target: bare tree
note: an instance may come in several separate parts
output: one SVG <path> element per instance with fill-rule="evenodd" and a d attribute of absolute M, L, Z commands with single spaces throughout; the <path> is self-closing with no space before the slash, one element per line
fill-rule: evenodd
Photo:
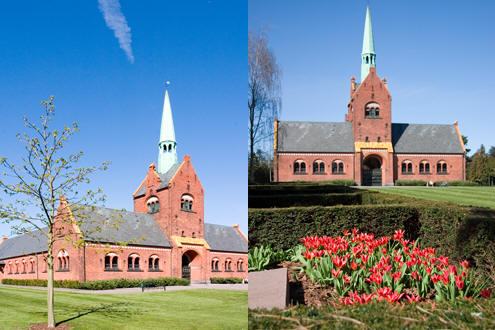
<path fill-rule="evenodd" d="M 249 120 L 249 180 L 252 181 L 253 177 L 254 153 L 255 149 L 263 149 L 256 146 L 265 141 L 273 136 L 274 119 L 277 117 L 281 108 L 280 89 L 280 82 L 281 70 L 278 65 L 273 51 L 268 46 L 268 42 L 265 34 L 262 32 L 251 31 L 248 36 L 248 98 Z"/>
<path fill-rule="evenodd" d="M 83 154 L 82 152 L 72 154 L 65 152 L 64 148 L 66 143 L 73 134 L 79 130 L 78 125 L 74 122 L 71 127 L 66 126 L 61 130 L 51 130 L 49 126 L 55 113 L 55 108 L 52 95 L 49 100 L 42 102 L 43 110 L 39 124 L 24 118 L 25 126 L 30 130 L 31 134 L 17 134 L 18 139 L 23 143 L 26 154 L 20 161 L 20 165 L 16 165 L 5 157 L 0 157 L 0 164 L 6 170 L 0 177 L 0 189 L 7 194 L 8 202 L 0 202 L 0 220 L 12 224 L 12 228 L 18 233 L 30 233 L 35 230 L 47 238 L 47 272 L 48 282 L 47 287 L 48 327 L 54 327 L 55 323 L 53 306 L 54 300 L 53 280 L 54 276 L 53 248 L 56 241 L 74 238 L 73 245 L 84 244 L 83 237 L 71 235 L 60 235 L 55 231 L 58 224 L 72 221 L 63 208 L 59 210 L 59 205 L 71 205 L 72 210 L 104 201 L 104 196 L 100 188 L 95 191 L 89 190 L 84 194 L 78 193 L 82 185 L 90 183 L 89 175 L 97 171 L 107 169 L 108 161 L 98 166 L 88 167 L 76 166 Z"/>

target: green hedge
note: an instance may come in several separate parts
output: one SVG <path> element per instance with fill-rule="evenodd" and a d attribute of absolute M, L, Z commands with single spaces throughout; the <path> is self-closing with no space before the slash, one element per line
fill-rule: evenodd
<path fill-rule="evenodd" d="M 213 277 L 210 279 L 212 284 L 238 284 L 243 282 L 243 279 L 241 278 L 227 277 L 226 278 L 220 277 Z"/>
<path fill-rule="evenodd" d="M 310 206 L 319 205 L 323 206 L 344 205 L 358 205 L 362 204 L 362 195 L 368 193 L 364 191 L 358 191 L 360 192 L 346 193 L 311 194 L 292 194 L 270 195 L 249 195 L 248 202 L 248 207 L 253 208 L 288 207 L 295 206 Z"/>
<path fill-rule="evenodd" d="M 469 208 L 447 203 L 427 201 L 412 204 L 317 207 L 297 207 L 281 209 L 252 209 L 248 210 L 249 230 L 249 247 L 265 245 L 275 248 L 288 249 L 299 243 L 301 238 L 310 235 L 340 235 L 345 230 L 355 227 L 363 231 L 373 233 L 377 236 L 390 235 L 397 229 L 405 229 L 409 239 L 420 239 L 422 246 L 431 246 L 437 248 L 438 253 L 448 256 L 456 260 L 468 259 L 472 262 L 483 254 L 486 247 L 495 245 L 495 210 Z"/>
<path fill-rule="evenodd" d="M 427 182 L 423 180 L 396 180 L 395 182 L 395 186 L 426 186 Z"/>
<path fill-rule="evenodd" d="M 434 183 L 435 186 L 479 186 L 479 184 L 474 182 L 468 181 L 439 181 Z"/>
<path fill-rule="evenodd" d="M 146 282 L 146 287 L 189 285 L 190 281 L 186 279 L 178 278 L 157 278 L 155 279 L 146 279 L 142 280 L 132 279 L 118 279 L 94 281 L 82 282 L 70 280 L 54 281 L 54 287 L 59 288 L 85 289 L 86 290 L 101 290 L 121 288 L 140 287 L 142 282 Z M 2 284 L 29 286 L 34 286 L 47 287 L 47 280 L 36 280 L 14 279 L 2 279 Z"/>
<path fill-rule="evenodd" d="M 249 185 L 248 190 L 249 196 L 258 196 L 295 194 L 317 194 L 340 193 L 349 193 L 356 192 L 358 189 L 346 186 L 329 184 L 309 183 L 296 183 L 292 182 L 290 183 L 275 184 L 265 185 Z"/>

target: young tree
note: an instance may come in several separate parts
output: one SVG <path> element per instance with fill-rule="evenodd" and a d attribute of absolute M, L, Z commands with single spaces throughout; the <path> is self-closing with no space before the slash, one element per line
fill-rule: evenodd
<path fill-rule="evenodd" d="M 488 162 L 488 156 L 485 151 L 485 146 L 481 145 L 480 149 L 476 152 L 472 158 L 469 171 L 469 180 L 484 185 L 489 184 L 490 176 L 490 170 Z"/>
<path fill-rule="evenodd" d="M 262 149 L 257 145 L 273 136 L 274 119 L 278 115 L 281 106 L 280 93 L 280 81 L 281 71 L 277 63 L 273 51 L 269 49 L 267 39 L 265 33 L 252 31 L 248 34 L 248 97 L 249 123 L 248 127 L 249 135 L 249 182 L 253 181 L 254 171 L 255 149 Z"/>
<path fill-rule="evenodd" d="M 104 201 L 104 196 L 99 188 L 97 191 L 88 190 L 85 194 L 78 194 L 81 185 L 90 183 L 89 176 L 96 171 L 107 169 L 108 161 L 98 166 L 88 167 L 78 167 L 77 164 L 83 155 L 83 152 L 69 153 L 64 150 L 66 143 L 73 134 L 79 130 L 78 124 L 73 123 L 71 127 L 67 126 L 60 130 L 50 129 L 49 125 L 55 113 L 54 99 L 52 95 L 49 100 L 41 102 L 43 109 L 39 124 L 24 117 L 25 126 L 30 130 L 31 134 L 17 134 L 18 139 L 24 144 L 25 154 L 18 166 L 5 157 L 0 157 L 0 164 L 6 170 L 0 178 L 0 189 L 7 194 L 8 202 L 0 202 L 0 219 L 12 224 L 12 228 L 18 233 L 30 233 L 33 229 L 38 231 L 47 238 L 47 268 L 48 286 L 47 295 L 48 317 L 48 327 L 54 327 L 55 323 L 53 306 L 54 302 L 54 292 L 53 283 L 54 275 L 53 250 L 54 244 L 57 240 L 68 239 L 54 233 L 55 225 L 61 221 L 69 221 L 69 219 L 57 209 L 61 201 L 76 206 L 92 205 Z M 72 242 L 77 245 L 81 242 Z"/>

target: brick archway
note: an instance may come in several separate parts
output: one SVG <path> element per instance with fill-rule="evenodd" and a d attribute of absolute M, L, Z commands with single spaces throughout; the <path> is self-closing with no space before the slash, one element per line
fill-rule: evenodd
<path fill-rule="evenodd" d="M 182 278 L 189 278 L 193 282 L 202 281 L 202 261 L 201 254 L 195 250 L 186 250 L 182 255 Z"/>
<path fill-rule="evenodd" d="M 369 186 L 382 186 L 382 178 L 383 158 L 376 154 L 371 154 L 366 156 L 363 160 L 362 165 L 362 185 Z"/>

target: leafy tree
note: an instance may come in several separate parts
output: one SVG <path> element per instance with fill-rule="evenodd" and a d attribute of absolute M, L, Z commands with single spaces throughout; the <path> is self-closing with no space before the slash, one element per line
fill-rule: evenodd
<path fill-rule="evenodd" d="M 54 267 L 53 249 L 55 241 L 71 239 L 69 235 L 63 237 L 54 231 L 60 222 L 71 221 L 58 206 L 66 202 L 70 204 L 72 210 L 78 206 L 92 205 L 96 203 L 103 202 L 105 198 L 100 189 L 96 191 L 89 190 L 84 194 L 78 194 L 81 185 L 90 183 L 89 176 L 97 171 L 107 169 L 108 161 L 98 166 L 88 167 L 76 166 L 84 153 L 68 153 L 64 150 L 66 143 L 73 134 L 79 130 L 77 123 L 65 127 L 61 130 L 53 129 L 49 127 L 55 113 L 54 99 L 52 95 L 49 100 L 41 102 L 43 110 L 38 124 L 24 117 L 25 126 L 30 130 L 31 134 L 17 134 L 18 139 L 24 144 L 25 154 L 18 166 L 6 157 L 0 157 L 0 165 L 6 170 L 0 178 L 0 188 L 7 196 L 8 202 L 0 201 L 0 219 L 12 225 L 13 230 L 19 233 L 31 233 L 36 230 L 47 238 L 47 267 L 48 287 L 47 294 L 48 316 L 48 327 L 54 327 L 55 323 L 53 306 L 54 302 L 54 291 L 53 287 Z M 73 244 L 81 244 L 81 241 L 74 241 Z"/>
<path fill-rule="evenodd" d="M 249 134 L 249 181 L 254 181 L 254 162 L 255 150 L 260 144 L 273 136 L 274 124 L 274 120 L 278 115 L 280 108 L 280 80 L 281 70 L 278 65 L 273 51 L 268 46 L 268 42 L 265 34 L 252 31 L 248 36 L 248 98 L 249 120 L 248 128 Z"/>
<path fill-rule="evenodd" d="M 249 183 L 256 184 L 265 184 L 271 182 L 272 170 L 273 167 L 272 160 L 268 153 L 264 153 L 261 149 L 258 149 L 256 153 L 251 157 L 249 157 L 253 159 L 253 174 L 252 179 Z"/>
<path fill-rule="evenodd" d="M 491 157 L 495 158 L 495 146 L 491 146 L 488 153 Z"/>
<path fill-rule="evenodd" d="M 463 135 L 462 134 L 463 143 L 465 147 L 467 146 L 468 142 L 468 137 Z M 464 148 L 466 149 L 466 154 L 467 154 L 472 150 L 468 148 Z"/>
<path fill-rule="evenodd" d="M 469 180 L 484 185 L 489 184 L 490 178 L 490 170 L 488 162 L 489 156 L 485 153 L 485 148 L 482 144 L 480 148 L 472 157 L 472 161 L 470 165 L 469 174 Z"/>

